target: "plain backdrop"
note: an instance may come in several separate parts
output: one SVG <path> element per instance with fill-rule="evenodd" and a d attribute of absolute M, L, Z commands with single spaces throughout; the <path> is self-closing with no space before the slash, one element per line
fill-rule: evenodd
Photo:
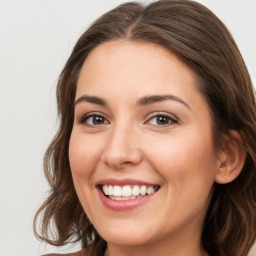
<path fill-rule="evenodd" d="M 0 0 L 0 137 L 0 155 L 1 159 L 0 188 L 0 255 L 7 256 L 32 256 L 55 251 L 63 252 L 63 249 L 53 249 L 40 242 L 34 237 L 32 228 L 33 216 L 36 210 L 47 194 L 48 186 L 44 178 L 42 168 L 42 161 L 44 152 L 56 130 L 57 123 L 55 93 L 56 82 L 59 74 L 75 43 L 81 33 L 100 15 L 124 1 L 116 0 L 96 0 L 92 1 L 84 0 Z M 244 57 L 255 84 L 256 83 L 256 0 L 203 0 L 198 1 L 205 4 L 221 18 L 231 31 Z M 69 247 L 67 251 L 75 251 L 78 247 Z M 256 255 L 253 251 L 251 255 Z"/>

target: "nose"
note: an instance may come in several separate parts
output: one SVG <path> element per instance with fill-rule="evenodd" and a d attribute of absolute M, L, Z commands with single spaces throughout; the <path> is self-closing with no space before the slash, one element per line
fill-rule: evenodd
<path fill-rule="evenodd" d="M 108 136 L 106 146 L 102 155 L 102 161 L 108 166 L 113 169 L 122 169 L 128 166 L 133 166 L 139 164 L 142 160 L 142 152 L 139 146 L 139 141 L 136 137 L 136 133 L 133 128 L 129 127 L 121 128 L 123 127 L 115 127 Z"/>

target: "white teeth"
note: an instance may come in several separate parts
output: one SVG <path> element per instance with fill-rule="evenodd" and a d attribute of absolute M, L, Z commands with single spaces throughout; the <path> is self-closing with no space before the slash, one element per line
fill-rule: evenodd
<path fill-rule="evenodd" d="M 115 200 L 124 200 L 133 199 L 137 197 L 142 196 L 149 195 L 155 192 L 157 188 L 156 186 L 151 186 L 141 185 L 143 186 L 136 185 L 132 186 L 128 185 L 122 186 L 123 187 L 117 185 L 113 186 L 114 185 L 104 185 L 103 184 L 102 189 L 105 195 L 110 197 L 110 198 L 114 197 L 113 200 L 115 197 Z"/>
<path fill-rule="evenodd" d="M 108 195 L 114 195 L 114 189 L 112 185 L 109 185 L 108 188 Z"/>
<path fill-rule="evenodd" d="M 103 187 L 102 188 L 105 195 L 109 195 L 109 189 L 107 185 L 103 185 Z"/>
<path fill-rule="evenodd" d="M 138 196 L 140 193 L 140 189 L 138 185 L 135 185 L 132 190 L 133 197 L 134 196 Z"/>
<path fill-rule="evenodd" d="M 123 187 L 122 190 L 122 196 L 124 197 L 127 196 L 125 197 L 130 197 L 132 194 L 132 190 L 130 186 L 127 185 Z"/>
<path fill-rule="evenodd" d="M 134 199 L 135 197 L 121 196 L 109 196 L 110 199 L 117 200 L 125 200 Z"/>
<path fill-rule="evenodd" d="M 148 187 L 147 190 L 147 194 L 149 195 L 155 192 L 153 187 Z"/>
<path fill-rule="evenodd" d="M 144 184 L 142 187 L 141 185 L 140 192 L 140 193 L 142 196 L 146 195 L 147 189 L 147 188 Z"/>
<path fill-rule="evenodd" d="M 119 186 L 114 186 L 113 193 L 114 196 L 121 196 L 122 194 L 122 188 Z"/>

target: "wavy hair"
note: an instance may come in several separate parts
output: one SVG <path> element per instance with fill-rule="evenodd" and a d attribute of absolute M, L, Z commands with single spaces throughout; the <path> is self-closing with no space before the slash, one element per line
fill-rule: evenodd
<path fill-rule="evenodd" d="M 230 129 L 239 131 L 243 138 L 243 146 L 247 152 L 247 157 L 242 171 L 238 178 L 232 182 L 224 185 L 214 184 L 211 202 L 205 219 L 202 239 L 202 243 L 206 251 L 212 256 L 225 256 L 229 255 L 244 256 L 248 253 L 256 238 L 256 110 L 254 93 L 252 83 L 243 59 L 230 33 L 223 23 L 208 9 L 199 3 L 187 0 L 159 0 L 148 5 L 132 2 L 123 4 L 108 12 L 95 21 L 80 38 L 76 44 L 59 78 L 57 86 L 57 103 L 60 122 L 58 131 L 47 150 L 44 159 L 44 170 L 51 189 L 48 197 L 36 213 L 34 227 L 37 237 L 53 245 L 59 246 L 80 241 L 83 248 L 89 248 L 92 255 L 103 255 L 107 243 L 101 238 L 88 219 L 79 201 L 73 184 L 68 156 L 69 140 L 71 135 L 74 117 L 74 104 L 77 80 L 82 66 L 89 53 L 100 44 L 113 40 L 123 40 L 149 42 L 161 45 L 173 53 L 194 71 L 198 79 L 198 88 L 207 101 L 212 115 L 213 129 L 213 135 L 216 148 L 220 147 L 222 134 L 229 135 Z M 39 218 L 41 225 L 37 230 L 37 222 Z"/>

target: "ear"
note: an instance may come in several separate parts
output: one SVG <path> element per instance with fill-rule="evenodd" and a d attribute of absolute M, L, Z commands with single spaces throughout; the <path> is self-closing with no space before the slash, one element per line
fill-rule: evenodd
<path fill-rule="evenodd" d="M 221 184 L 226 184 L 231 182 L 237 178 L 241 172 L 245 162 L 246 156 L 246 152 L 244 148 L 242 147 L 243 143 L 243 140 L 239 132 L 234 130 L 230 130 L 230 136 L 225 136 L 223 142 L 222 149 L 219 155 L 219 167 L 215 177 L 215 182 Z"/>

